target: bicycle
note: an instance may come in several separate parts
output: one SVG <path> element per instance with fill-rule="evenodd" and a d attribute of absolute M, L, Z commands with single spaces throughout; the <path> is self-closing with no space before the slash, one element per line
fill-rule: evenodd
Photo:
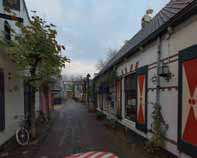
<path fill-rule="evenodd" d="M 16 140 L 19 145 L 24 146 L 28 145 L 30 140 L 30 133 L 31 125 L 29 115 L 25 115 L 24 117 L 23 115 L 20 121 L 20 126 L 16 131 L 16 135 L 15 133 L 16 137 Z"/>

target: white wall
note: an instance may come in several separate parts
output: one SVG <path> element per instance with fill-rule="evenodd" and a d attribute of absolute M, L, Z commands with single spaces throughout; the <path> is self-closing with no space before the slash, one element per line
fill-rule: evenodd
<path fill-rule="evenodd" d="M 131 64 L 133 64 L 135 68 L 135 65 L 138 61 L 139 65 L 138 67 L 143 67 L 141 66 L 147 65 L 156 61 L 157 59 L 157 54 L 156 56 L 157 51 L 157 47 L 156 42 L 153 43 L 146 48 L 144 48 L 146 49 L 140 52 L 138 52 L 131 57 L 127 59 L 127 60 L 123 62 L 125 63 L 120 64 L 117 69 L 117 73 L 119 76 L 123 73 L 121 73 L 122 69 L 125 73 L 125 69 L 126 67 L 129 72 Z"/>
<path fill-rule="evenodd" d="M 5 90 L 5 130 L 2 132 L 0 132 L 0 144 L 2 144 L 6 141 L 12 136 L 13 136 L 15 132 L 18 127 L 19 123 L 19 119 L 16 118 L 19 116 L 24 115 L 24 95 L 23 82 L 18 76 L 17 78 L 16 71 L 17 73 L 16 66 L 12 63 L 11 63 L 7 57 L 0 51 L 0 68 L 4 70 Z M 9 81 L 8 77 L 8 73 L 11 73 L 12 78 Z"/>
<path fill-rule="evenodd" d="M 20 11 L 11 10 L 11 13 L 6 12 L 4 9 L 3 4 L 3 0 L 0 0 L 0 13 L 2 13 L 8 15 L 13 15 L 17 17 L 23 18 L 24 22 L 23 23 L 24 25 L 28 25 L 30 22 L 28 16 L 28 12 L 25 7 L 24 0 L 20 0 L 21 4 L 20 7 Z M 4 22 L 5 20 L 8 21 L 8 22 L 12 29 L 16 31 L 16 33 L 20 33 L 20 29 L 15 25 L 16 23 L 16 21 L 4 19 L 0 18 L 0 38 L 3 38 L 4 36 L 4 32 L 3 34 L 4 28 Z"/>
<path fill-rule="evenodd" d="M 173 33 L 169 39 L 166 34 L 162 36 L 161 49 L 161 58 L 164 59 L 170 56 L 177 55 L 172 59 L 176 61 L 169 64 L 170 70 L 172 72 L 173 76 L 169 82 L 161 78 L 161 87 L 166 87 L 171 86 L 178 87 L 178 52 L 197 43 L 197 38 L 196 34 L 197 30 L 197 16 L 193 16 L 185 22 L 173 29 Z M 167 87 L 164 91 L 160 90 L 160 101 L 162 108 L 162 114 L 166 123 L 169 127 L 166 137 L 167 139 L 172 140 L 167 142 L 166 148 L 173 153 L 181 158 L 182 157 L 184 158 L 189 157 L 184 154 L 179 152 L 176 145 L 171 141 L 177 143 L 178 121 L 178 89 L 174 88 L 175 89 L 167 89 Z M 125 74 L 125 67 L 129 72 L 131 64 L 139 63 L 139 68 L 145 65 L 149 65 L 157 61 L 157 51 L 158 49 L 156 40 L 147 46 L 142 51 L 135 54 L 128 59 L 122 60 L 122 63 L 118 66 L 117 73 L 121 77 L 123 70 Z M 145 137 L 149 138 L 151 135 L 151 133 L 145 134 L 142 133 L 135 128 L 135 123 L 124 119 L 125 112 L 124 108 L 125 104 L 124 87 L 124 79 L 122 79 L 122 106 L 123 110 L 122 112 L 123 116 L 123 120 L 121 123 L 130 128 L 139 134 Z M 156 90 L 153 91 L 149 90 L 148 93 L 148 129 L 151 130 L 152 118 L 153 104 L 151 104 L 156 102 Z M 149 66 L 148 77 L 148 88 L 157 88 L 152 82 L 152 78 L 157 72 L 157 68 L 150 69 L 150 67 L 156 66 L 157 65 Z"/>
<path fill-rule="evenodd" d="M 0 48 L 0 68 L 3 69 L 4 73 L 5 85 L 5 130 L 2 132 L 0 132 L 0 145 L 4 143 L 15 134 L 16 129 L 19 127 L 20 117 L 24 115 L 24 92 L 23 81 L 21 77 L 19 77 L 15 64 L 9 60 L 8 56 L 7 56 L 5 51 Z M 16 16 L 18 17 L 22 17 L 24 20 L 24 25 L 28 25 L 29 21 L 26 8 L 24 6 L 23 0 L 21 0 L 21 11 L 19 12 L 15 12 Z M 5 19 L 0 18 L 0 37 L 3 41 L 4 35 L 4 23 Z M 15 26 L 15 21 L 7 20 L 9 23 L 12 29 L 13 29 L 20 34 L 20 30 Z M 3 6 L 3 0 L 0 0 L 0 13 L 9 14 L 4 11 Z M 11 73 L 11 77 L 10 81 L 8 78 L 8 74 Z"/>

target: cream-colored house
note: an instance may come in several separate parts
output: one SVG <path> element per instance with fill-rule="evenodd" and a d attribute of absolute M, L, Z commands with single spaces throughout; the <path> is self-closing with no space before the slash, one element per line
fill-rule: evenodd
<path fill-rule="evenodd" d="M 19 126 L 20 119 L 19 118 L 23 116 L 28 110 L 25 104 L 25 96 L 28 97 L 28 90 L 24 88 L 24 83 L 22 79 L 18 77 L 17 72 L 16 66 L 9 58 L 7 54 L 4 49 L 0 48 L 0 145 L 4 144 L 7 141 L 14 135 L 16 130 Z M 0 36 L 1 40 L 13 40 L 12 29 L 19 33 L 20 31 L 15 24 L 18 21 L 24 24 L 24 25 L 28 25 L 30 21 L 27 9 L 24 0 L 15 0 L 11 1 L 7 0 L 0 0 Z M 38 110 L 39 106 L 39 96 L 37 93 L 37 98 L 36 102 Z M 10 12 L 5 11 L 9 8 Z"/>
<path fill-rule="evenodd" d="M 162 122 L 167 131 L 165 139 L 166 141 L 166 149 L 180 158 L 197 157 L 197 71 L 197 0 L 171 0 L 157 15 L 144 24 L 141 30 L 121 48 L 119 52 L 105 67 L 95 78 L 96 82 L 100 80 L 97 85 L 97 108 L 108 116 L 117 119 L 123 125 L 142 136 L 149 139 L 153 133 L 152 127 L 153 123 L 152 114 L 154 105 L 160 105 L 163 119 Z M 112 88 L 107 86 L 103 87 L 104 83 L 101 79 L 110 72 L 116 70 L 117 78 L 115 85 L 115 106 L 113 110 L 108 110 L 111 105 L 107 104 L 108 100 L 106 96 L 110 94 L 105 90 Z M 116 112 L 114 115 L 114 109 Z"/>

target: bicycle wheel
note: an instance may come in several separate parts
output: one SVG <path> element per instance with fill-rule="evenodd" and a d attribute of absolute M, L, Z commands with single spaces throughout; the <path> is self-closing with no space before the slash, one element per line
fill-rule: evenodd
<path fill-rule="evenodd" d="M 27 129 L 23 128 L 19 128 L 16 132 L 16 139 L 18 144 L 24 146 L 28 145 L 29 143 L 30 135 Z"/>

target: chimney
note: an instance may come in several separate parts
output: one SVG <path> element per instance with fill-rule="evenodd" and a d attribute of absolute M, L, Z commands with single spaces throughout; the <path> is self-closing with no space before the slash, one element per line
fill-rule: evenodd
<path fill-rule="evenodd" d="M 142 30 L 146 25 L 150 23 L 153 17 L 152 15 L 153 11 L 153 9 L 149 9 L 145 12 L 147 13 L 143 16 L 141 23 L 142 27 Z"/>

